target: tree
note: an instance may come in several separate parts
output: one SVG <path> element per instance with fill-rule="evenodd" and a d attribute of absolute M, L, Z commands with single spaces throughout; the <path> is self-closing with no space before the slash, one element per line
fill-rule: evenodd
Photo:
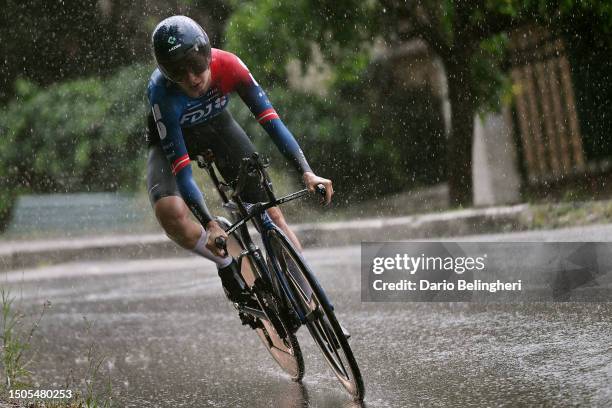
<path fill-rule="evenodd" d="M 382 25 L 393 29 L 385 32 L 385 37 L 393 43 L 419 38 L 425 41 L 443 62 L 448 84 L 448 93 L 451 110 L 451 126 L 447 148 L 447 163 L 450 200 L 453 205 L 468 205 L 472 199 L 472 152 L 473 120 L 479 106 L 484 105 L 484 96 L 478 83 L 479 79 L 474 77 L 475 69 L 487 54 L 487 47 L 482 43 L 494 35 L 509 29 L 518 21 L 512 18 L 512 10 L 501 7 L 493 1 L 418 1 L 406 2 L 399 0 L 381 0 L 387 15 L 383 19 L 389 23 Z"/>
<path fill-rule="evenodd" d="M 500 70 L 507 41 L 505 33 L 522 24 L 535 22 L 551 26 L 562 24 L 575 13 L 586 10 L 593 10 L 601 16 L 602 24 L 609 26 L 612 7 L 608 3 L 595 1 L 493 0 L 407 0 L 340 0 L 299 0 L 288 3 L 270 0 L 236 1 L 234 5 L 236 9 L 228 27 L 228 44 L 262 67 L 272 79 L 284 78 L 284 66 L 292 57 L 308 62 L 312 42 L 318 44 L 329 62 L 336 68 L 335 86 L 339 88 L 358 82 L 360 73 L 367 64 L 368 51 L 377 38 L 383 39 L 388 48 L 417 38 L 423 40 L 442 61 L 446 72 L 452 116 L 447 148 L 447 177 L 449 182 L 451 205 L 468 205 L 472 199 L 472 187 L 471 158 L 474 115 L 481 109 L 497 99 L 503 80 Z M 271 34 L 276 40 L 270 42 Z"/>
<path fill-rule="evenodd" d="M 612 5 L 607 2 L 592 1 L 508 0 L 501 1 L 487 0 L 464 1 L 460 0 L 433 1 L 429 0 L 379 0 L 386 10 L 381 27 L 387 27 L 385 38 L 397 41 L 407 41 L 414 38 L 423 39 L 442 61 L 446 72 L 452 117 L 447 149 L 447 162 L 451 204 L 462 205 L 470 203 L 472 198 L 472 165 L 471 158 L 473 135 L 473 119 L 478 110 L 490 105 L 497 98 L 501 83 L 499 75 L 508 40 L 505 34 L 521 25 L 532 23 L 544 25 L 557 32 L 564 30 L 581 13 L 595 12 L 598 17 L 592 22 L 608 31 L 612 23 Z"/>
<path fill-rule="evenodd" d="M 0 49 L 0 103 L 8 102 L 15 93 L 14 86 L 16 79 L 23 78 L 43 86 L 62 81 L 94 75 L 111 75 L 121 67 L 139 62 L 151 61 L 150 38 L 152 30 L 161 19 L 173 14 L 190 15 L 205 27 L 213 43 L 218 41 L 226 20 L 232 11 L 226 0 L 176 0 L 171 2 L 159 0 L 136 2 L 125 0 L 105 0 L 63 1 L 30 0 L 26 2 L 9 0 L 3 4 L 0 25 L 5 28 L 1 34 Z"/>

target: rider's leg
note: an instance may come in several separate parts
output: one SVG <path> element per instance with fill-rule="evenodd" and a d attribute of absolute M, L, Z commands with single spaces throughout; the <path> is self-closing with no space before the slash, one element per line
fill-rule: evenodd
<path fill-rule="evenodd" d="M 181 197 L 171 195 L 161 198 L 155 202 L 154 207 L 156 217 L 169 238 L 184 248 L 192 251 L 216 263 L 218 267 L 223 268 L 229 265 L 231 261 L 231 256 L 219 257 L 214 255 L 211 251 L 206 248 L 206 232 L 202 226 L 190 218 L 190 212 L 187 206 Z"/>
<path fill-rule="evenodd" d="M 287 223 L 281 210 L 277 207 L 272 207 L 267 210 L 268 215 L 269 215 L 274 223 L 282 230 L 292 243 L 299 252 L 304 251 L 299 240 L 295 234 L 290 228 Z"/>
<path fill-rule="evenodd" d="M 149 149 L 149 156 L 147 166 L 147 180 L 149 197 L 157 219 L 168 236 L 180 246 L 215 262 L 226 295 L 233 301 L 240 301 L 244 298 L 248 298 L 245 284 L 240 274 L 240 268 L 230 255 L 224 258 L 215 256 L 206 246 L 207 237 L 206 232 L 202 226 L 189 217 L 190 211 L 178 192 L 175 180 L 163 151 L 159 145 L 152 145 Z"/>
<path fill-rule="evenodd" d="M 189 217 L 189 210 L 182 198 L 178 196 L 171 195 L 161 198 L 155 202 L 154 207 L 155 214 L 157 219 L 169 238 L 182 247 L 190 250 L 195 247 L 201 235 L 201 226 Z"/>
<path fill-rule="evenodd" d="M 215 262 L 227 297 L 234 302 L 247 302 L 250 298 L 248 288 L 240 273 L 240 268 L 236 261 L 230 256 L 222 257 L 215 256 L 206 246 L 207 234 L 203 227 L 189 217 L 189 210 L 182 198 L 175 196 L 167 196 L 158 200 L 154 206 L 156 216 L 160 224 L 170 238 L 180 246 Z"/>

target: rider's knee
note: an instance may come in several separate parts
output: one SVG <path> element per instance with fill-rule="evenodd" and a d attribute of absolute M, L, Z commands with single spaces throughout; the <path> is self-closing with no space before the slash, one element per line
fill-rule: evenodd
<path fill-rule="evenodd" d="M 275 224 L 280 227 L 286 224 L 286 221 L 283 214 L 280 209 L 276 207 L 273 207 L 269 209 L 268 208 L 267 212 L 270 217 Z"/>

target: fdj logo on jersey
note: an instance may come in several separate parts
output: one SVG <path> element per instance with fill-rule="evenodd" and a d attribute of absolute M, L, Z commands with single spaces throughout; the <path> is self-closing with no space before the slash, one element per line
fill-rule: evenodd
<path fill-rule="evenodd" d="M 200 106 L 198 109 L 189 111 L 182 115 L 180 121 L 181 126 L 185 125 L 190 126 L 204 121 L 208 118 L 214 116 L 222 110 L 224 109 L 228 102 L 227 96 L 223 96 L 218 98 L 204 106 Z"/>

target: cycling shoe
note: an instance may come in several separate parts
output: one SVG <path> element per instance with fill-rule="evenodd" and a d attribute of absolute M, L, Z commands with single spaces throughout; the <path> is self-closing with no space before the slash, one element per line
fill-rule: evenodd
<path fill-rule="evenodd" d="M 221 280 L 224 291 L 228 299 L 232 302 L 247 305 L 257 301 L 252 298 L 250 290 L 240 273 L 240 267 L 234 258 L 229 265 L 223 268 L 218 268 L 218 274 Z"/>

